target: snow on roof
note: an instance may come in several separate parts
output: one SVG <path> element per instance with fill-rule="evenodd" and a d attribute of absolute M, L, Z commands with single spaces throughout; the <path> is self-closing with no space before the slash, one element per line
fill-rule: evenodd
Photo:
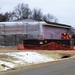
<path fill-rule="evenodd" d="M 29 24 L 32 25 L 38 24 L 51 26 L 57 27 L 70 28 L 72 27 L 69 25 L 64 24 L 56 23 L 51 22 L 39 21 L 32 19 L 24 19 L 22 20 L 17 20 L 9 22 L 0 22 L 0 25 L 24 25 L 22 24 L 27 25 Z"/>
<path fill-rule="evenodd" d="M 42 21 L 37 22 L 39 21 L 31 22 L 27 22 L 25 21 L 26 22 L 22 21 L 17 22 L 19 21 L 15 21 L 13 22 L 0 22 L 0 25 L 24 25 L 22 24 L 26 25 L 31 24 L 29 25 L 41 24 L 46 24 L 46 22 Z"/>

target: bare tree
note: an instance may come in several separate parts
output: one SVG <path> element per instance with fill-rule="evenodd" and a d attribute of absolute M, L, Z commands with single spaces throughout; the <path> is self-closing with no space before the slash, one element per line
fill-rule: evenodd
<path fill-rule="evenodd" d="M 13 12 L 8 12 L 10 13 L 7 12 L 3 15 L 0 14 L 0 16 L 2 20 L 0 20 L 0 21 L 4 20 L 2 21 L 9 21 L 18 20 L 21 19 L 19 20 L 31 18 L 36 20 L 40 20 L 50 22 L 58 22 L 58 20 L 54 15 L 48 14 L 44 15 L 41 10 L 42 9 L 36 9 L 36 8 L 31 11 L 28 5 L 23 3 L 21 4 L 19 4 L 15 7 Z"/>
<path fill-rule="evenodd" d="M 0 13 L 0 22 L 7 21 L 7 16 L 4 14 Z"/>
<path fill-rule="evenodd" d="M 4 15 L 6 19 L 6 21 L 10 21 L 11 13 L 10 12 L 6 12 L 5 14 L 4 12 Z"/>
<path fill-rule="evenodd" d="M 42 9 L 33 9 L 32 14 L 32 18 L 36 20 L 42 20 L 43 16 L 42 14 L 43 14 L 41 10 Z"/>
<path fill-rule="evenodd" d="M 25 19 L 29 18 L 29 17 L 31 13 L 31 11 L 28 5 L 23 3 L 22 4 L 18 4 L 15 8 L 14 10 L 14 14 L 17 19 Z"/>
<path fill-rule="evenodd" d="M 58 22 L 58 19 L 54 16 L 50 14 L 45 15 L 43 16 L 43 20 L 49 22 Z"/>
<path fill-rule="evenodd" d="M 58 19 L 54 16 L 50 14 L 48 14 L 44 15 L 41 10 L 42 9 L 34 9 L 32 12 L 32 18 L 36 20 L 40 20 L 50 22 L 58 22 Z"/>
<path fill-rule="evenodd" d="M 13 12 L 9 12 L 8 15 L 9 21 L 13 21 L 18 19 L 18 17 L 14 15 L 16 14 Z"/>
<path fill-rule="evenodd" d="M 0 21 L 13 21 L 14 19 L 13 13 L 11 12 L 7 12 L 3 14 L 0 14 Z"/>

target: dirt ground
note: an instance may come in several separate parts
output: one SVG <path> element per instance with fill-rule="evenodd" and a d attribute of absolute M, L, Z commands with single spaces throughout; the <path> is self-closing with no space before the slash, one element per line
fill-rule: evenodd
<path fill-rule="evenodd" d="M 18 51 L 17 52 L 22 51 L 26 52 L 24 51 L 33 51 L 43 54 L 51 54 L 49 53 L 58 54 L 65 54 L 63 55 L 70 54 L 75 54 L 75 51 L 73 50 L 68 51 L 70 50 L 51 50 L 53 51 L 49 50 L 18 50 L 17 47 L 0 47 L 0 53 L 3 52 L 3 53 L 8 52 L 14 52 Z"/>
<path fill-rule="evenodd" d="M 0 50 L 17 50 L 17 47 L 0 47 Z"/>

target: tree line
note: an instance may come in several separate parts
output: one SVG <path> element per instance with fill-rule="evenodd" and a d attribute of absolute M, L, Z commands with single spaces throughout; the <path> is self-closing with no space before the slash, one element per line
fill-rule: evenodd
<path fill-rule="evenodd" d="M 32 11 L 30 8 L 28 4 L 21 3 L 23 4 L 18 4 L 14 9 L 12 12 L 5 12 L 4 14 L 0 13 L 0 22 L 7 21 L 21 20 L 26 19 L 32 19 L 44 21 L 51 22 L 58 22 L 58 20 L 54 15 L 47 13 L 49 14 L 42 14 L 44 13 L 40 10 L 42 9 L 37 9 L 35 7 Z"/>

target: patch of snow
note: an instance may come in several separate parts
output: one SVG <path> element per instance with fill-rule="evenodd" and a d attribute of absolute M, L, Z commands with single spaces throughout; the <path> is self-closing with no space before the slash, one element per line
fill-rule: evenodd
<path fill-rule="evenodd" d="M 27 65 L 32 64 L 44 63 L 47 62 L 54 61 L 54 59 L 49 57 L 47 57 L 39 53 L 35 52 L 13 52 L 9 53 L 0 53 L 0 54 L 4 55 L 2 54 L 7 55 L 10 57 L 11 56 L 18 59 L 19 60 L 13 60 L 15 61 L 11 60 L 10 62 L 6 61 L 0 60 L 0 65 L 3 64 L 5 66 L 3 70 L 0 71 L 4 71 L 11 68 L 14 68 L 18 65 L 22 65 L 22 67 L 24 63 L 24 65 L 29 64 Z"/>
<path fill-rule="evenodd" d="M 10 68 L 14 68 L 15 66 L 16 65 L 10 62 L 2 61 L 0 61 L 0 64 L 4 64 L 6 66 Z"/>
<path fill-rule="evenodd" d="M 24 61 L 28 63 L 39 63 L 51 61 L 55 61 L 53 60 L 55 59 L 49 58 L 40 54 L 36 52 L 15 52 L 13 53 L 7 53 L 7 55 L 12 56 L 19 59 Z"/>
<path fill-rule="evenodd" d="M 25 62 L 21 60 L 17 60 L 13 62 L 16 64 L 25 64 Z"/>

